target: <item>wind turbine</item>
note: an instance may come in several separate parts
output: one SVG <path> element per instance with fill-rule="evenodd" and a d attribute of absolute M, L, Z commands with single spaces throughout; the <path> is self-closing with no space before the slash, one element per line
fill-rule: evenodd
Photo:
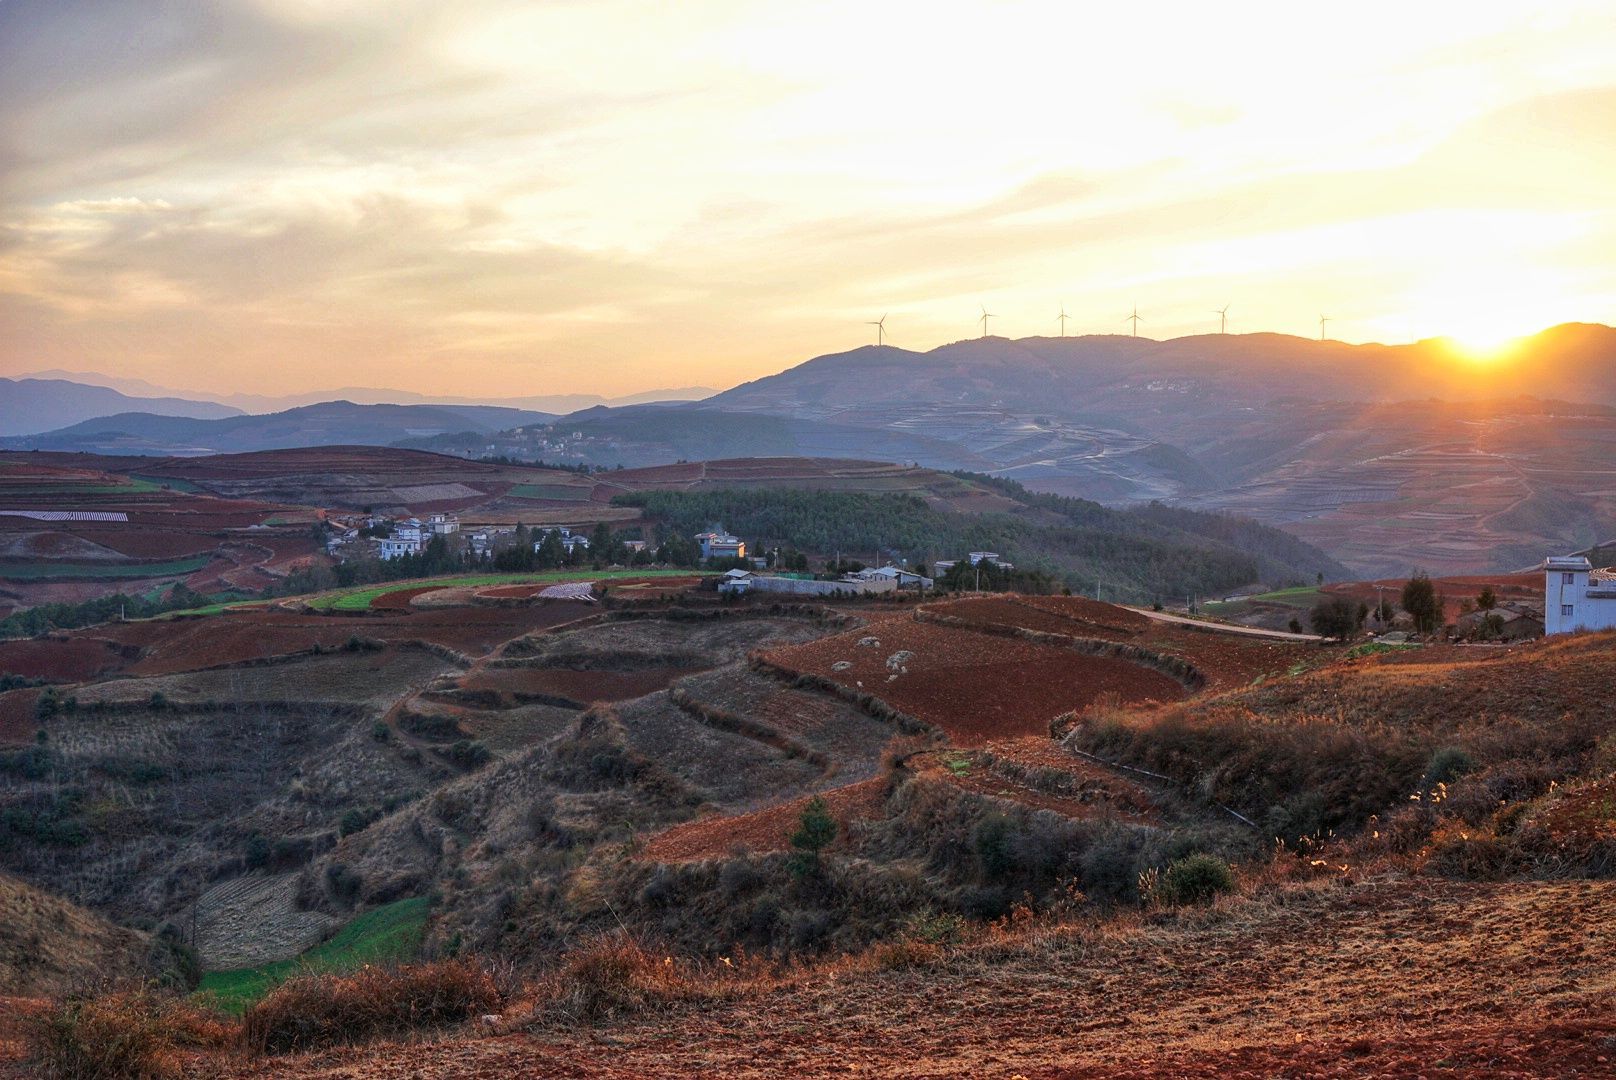
<path fill-rule="evenodd" d="M 1066 336 L 1065 326 L 1066 322 L 1069 317 L 1064 310 L 1064 303 L 1062 303 L 1060 309 L 1058 320 L 1060 324 L 1060 336 Z"/>
<path fill-rule="evenodd" d="M 1220 314 L 1220 334 L 1226 334 L 1226 320 L 1227 312 L 1232 305 L 1226 304 L 1224 308 L 1220 309 L 1215 309 L 1214 313 Z"/>
<path fill-rule="evenodd" d="M 1322 315 L 1319 317 L 1320 333 L 1320 341 L 1327 340 L 1326 335 L 1326 325 L 1328 321 L 1333 321 L 1330 317 Z"/>
<path fill-rule="evenodd" d="M 884 322 L 887 315 L 884 313 L 880 320 L 872 321 L 867 321 L 865 325 L 873 325 L 877 327 L 878 335 L 878 347 L 884 344 Z"/>
<path fill-rule="evenodd" d="M 1137 337 L 1137 325 L 1141 318 L 1137 312 L 1137 305 L 1135 304 L 1131 315 L 1123 320 L 1125 322 L 1132 322 L 1133 326 L 1133 336 Z"/>
<path fill-rule="evenodd" d="M 983 306 L 981 316 L 979 321 L 982 323 L 982 338 L 988 336 L 988 319 L 998 316 L 986 311 L 985 306 Z"/>

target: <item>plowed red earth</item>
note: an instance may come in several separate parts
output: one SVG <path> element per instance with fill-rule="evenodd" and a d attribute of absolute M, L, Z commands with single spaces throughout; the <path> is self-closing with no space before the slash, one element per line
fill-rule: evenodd
<path fill-rule="evenodd" d="M 785 850 L 790 846 L 789 838 L 799 827 L 803 810 L 812 796 L 804 797 L 744 815 L 711 817 L 675 826 L 653 837 L 643 850 L 643 857 L 658 862 L 690 861 L 727 856 L 739 848 L 755 853 Z M 881 777 L 867 780 L 822 793 L 830 812 L 838 823 L 837 837 L 848 837 L 851 823 L 881 816 L 886 781 Z"/>
<path fill-rule="evenodd" d="M 1067 649 L 909 620 L 893 620 L 816 641 L 772 651 L 768 657 L 788 668 L 826 676 L 846 686 L 875 695 L 900 710 L 942 728 L 957 745 L 979 745 L 989 739 L 1024 734 L 1047 734 L 1050 721 L 1060 714 L 1084 706 L 1102 694 L 1116 693 L 1122 701 L 1175 700 L 1186 694 L 1180 683 L 1154 670 L 1122 660 L 1086 656 Z M 886 665 L 901 650 L 914 654 L 900 664 L 907 671 L 896 674 Z M 835 670 L 837 662 L 850 663 L 849 669 Z M 860 639 L 873 639 L 879 644 L 859 645 Z"/>
<path fill-rule="evenodd" d="M 1029 604 L 1005 598 L 981 598 L 926 605 L 924 610 L 978 625 L 1012 627 L 1076 637 L 1095 638 L 1105 640 L 1129 640 L 1137 636 L 1140 630 L 1118 628 L 1116 619 L 1107 624 L 1089 621 L 1042 609 Z"/>
<path fill-rule="evenodd" d="M 374 597 L 369 605 L 372 609 L 405 611 L 410 610 L 412 600 L 416 597 L 424 594 L 441 590 L 443 585 L 430 585 L 421 587 L 402 589 L 384 593 Z"/>
<path fill-rule="evenodd" d="M 1011 627 L 1082 637 L 1128 642 L 1152 651 L 1185 659 L 1206 677 L 1209 689 L 1218 690 L 1248 685 L 1256 676 L 1282 674 L 1296 661 L 1318 661 L 1321 656 L 1320 646 L 1193 630 L 1153 621 L 1133 610 L 1076 597 L 1020 596 L 973 599 L 929 605 L 925 609 L 984 627 Z"/>
<path fill-rule="evenodd" d="M 39 688 L 22 688 L 0 693 L 0 744 L 18 744 L 32 741 L 39 726 L 36 720 L 35 705 L 42 692 Z"/>
<path fill-rule="evenodd" d="M 119 669 L 126 662 L 117 649 L 105 640 L 87 636 L 0 641 L 0 673 L 21 674 L 31 678 L 70 682 L 84 681 L 103 673 Z"/>
<path fill-rule="evenodd" d="M 1610 1077 L 1616 1067 L 1616 885 L 1606 882 L 1476 884 L 1390 879 L 1347 888 L 1329 887 L 1090 930 L 1080 927 L 1018 935 L 927 967 L 805 978 L 756 997 L 681 1007 L 596 1028 L 493 1037 L 454 1032 L 432 1042 L 352 1048 L 265 1062 L 195 1061 L 194 1075 L 444 1080 L 536 1075 L 601 1078 L 692 1076 L 780 1080 L 837 1075 L 921 1078 L 964 1077 L 1039 1080 L 1320 1077 L 1341 1078 Z"/>
<path fill-rule="evenodd" d="M 577 620 L 596 612 L 593 604 L 559 602 L 523 608 L 460 608 L 410 612 L 382 617 L 303 614 L 271 609 L 236 610 L 209 617 L 110 624 L 84 631 L 82 636 L 103 638 L 145 650 L 138 659 L 122 663 L 121 670 L 137 675 L 166 674 L 301 651 L 315 646 L 338 647 L 354 636 L 394 642 L 427 641 L 476 656 L 520 635 Z M 51 648 L 69 647 L 80 637 L 69 633 L 63 643 L 52 640 L 38 643 Z"/>
<path fill-rule="evenodd" d="M 676 679 L 691 673 L 690 669 L 666 667 L 630 671 L 576 670 L 553 668 L 488 668 L 484 667 L 462 679 L 459 686 L 468 690 L 488 690 L 507 695 L 518 701 L 523 698 L 562 697 L 581 704 L 632 699 L 664 689 Z"/>

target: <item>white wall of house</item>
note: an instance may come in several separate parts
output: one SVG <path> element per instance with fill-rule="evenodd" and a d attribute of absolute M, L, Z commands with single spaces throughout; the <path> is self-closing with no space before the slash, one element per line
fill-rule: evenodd
<path fill-rule="evenodd" d="M 1616 579 L 1592 579 L 1593 568 L 1586 558 L 1578 556 L 1548 558 L 1545 562 L 1545 603 L 1544 622 L 1546 635 L 1588 630 L 1616 629 Z"/>

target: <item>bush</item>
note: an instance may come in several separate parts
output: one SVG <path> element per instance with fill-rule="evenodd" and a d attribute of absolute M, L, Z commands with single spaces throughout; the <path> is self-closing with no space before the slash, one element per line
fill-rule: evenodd
<path fill-rule="evenodd" d="M 248 869 L 257 869 L 265 866 L 271 861 L 273 849 L 269 840 L 260 833 L 254 832 L 246 838 L 244 850 L 244 860 Z"/>
<path fill-rule="evenodd" d="M 570 1022 L 591 1025 L 628 1015 L 640 1014 L 695 995 L 697 989 L 668 957 L 657 955 L 639 941 L 623 936 L 604 937 L 570 954 L 551 984 L 549 1006 Z"/>
<path fill-rule="evenodd" d="M 286 981 L 244 1012 L 242 1024 L 242 1042 L 256 1054 L 277 1054 L 313 1049 L 458 1022 L 500 1008 L 500 995 L 490 974 L 481 966 L 466 960 L 448 960 L 393 969 L 367 967 L 348 975 L 303 975 Z"/>
<path fill-rule="evenodd" d="M 1452 783 L 1475 770 L 1476 762 L 1468 752 L 1459 747 L 1445 747 L 1435 751 L 1430 758 L 1421 785 L 1427 789 Z"/>
<path fill-rule="evenodd" d="M 146 988 L 91 998 L 73 998 L 30 1024 L 26 1030 L 31 1056 L 41 1075 L 60 1080 L 154 1080 L 178 1075 L 177 1051 L 184 1046 L 214 1046 L 223 1044 L 229 1030 L 221 1018 Z"/>
<path fill-rule="evenodd" d="M 1221 894 L 1233 891 L 1235 884 L 1233 873 L 1227 863 L 1213 855 L 1197 854 L 1172 862 L 1162 876 L 1159 897 L 1167 903 L 1176 904 L 1204 903 Z"/>
<path fill-rule="evenodd" d="M 990 884 L 1000 882 L 1009 875 L 1013 868 L 1013 860 L 1011 852 L 1011 825 L 1006 817 L 999 813 L 990 813 L 982 818 L 973 829 L 972 842 L 982 880 Z"/>
<path fill-rule="evenodd" d="M 490 761 L 492 756 L 484 744 L 479 741 L 461 740 L 439 752 L 456 766 L 467 769 L 474 769 Z"/>

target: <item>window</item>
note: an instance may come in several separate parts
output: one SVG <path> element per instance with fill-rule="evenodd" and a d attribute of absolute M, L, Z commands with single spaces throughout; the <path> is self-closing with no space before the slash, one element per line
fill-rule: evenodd
<path fill-rule="evenodd" d="M 1561 604 L 1561 613 L 1562 617 L 1570 617 L 1573 615 L 1574 605 L 1568 604 Z"/>
<path fill-rule="evenodd" d="M 1564 572 L 1562 575 L 1562 585 L 1571 585 L 1575 583 L 1575 576 L 1573 572 Z"/>

